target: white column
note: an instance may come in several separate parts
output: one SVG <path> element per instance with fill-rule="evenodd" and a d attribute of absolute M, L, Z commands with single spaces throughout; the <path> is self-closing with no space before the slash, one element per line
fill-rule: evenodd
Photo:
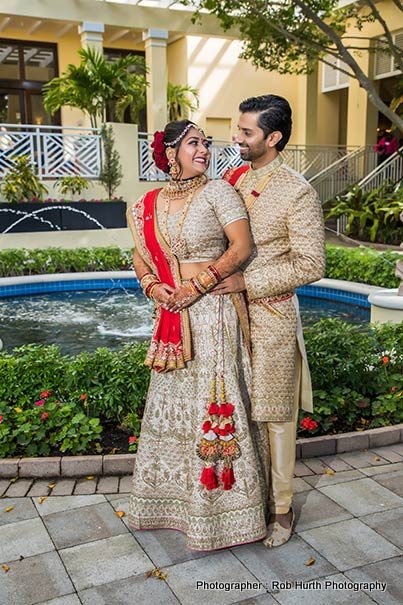
<path fill-rule="evenodd" d="M 104 23 L 83 22 L 82 24 L 78 26 L 78 31 L 81 38 L 81 44 L 83 48 L 87 48 L 90 46 L 99 52 L 103 53 L 103 36 L 105 29 Z"/>
<path fill-rule="evenodd" d="M 167 88 L 168 80 L 167 57 L 167 50 L 168 30 L 150 29 L 143 33 L 143 39 L 145 43 L 145 57 L 147 66 L 149 70 L 147 77 L 148 84 L 147 91 L 147 126 L 148 132 L 153 132 L 156 130 L 162 130 L 167 121 Z"/>

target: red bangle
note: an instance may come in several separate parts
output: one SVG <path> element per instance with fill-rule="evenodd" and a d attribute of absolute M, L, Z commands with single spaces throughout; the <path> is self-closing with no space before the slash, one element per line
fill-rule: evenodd
<path fill-rule="evenodd" d="M 150 294 L 149 294 L 152 288 L 161 283 L 162 282 L 157 281 L 153 281 L 155 282 L 150 283 L 146 288 L 144 292 L 147 297 L 150 298 Z"/>
<path fill-rule="evenodd" d="M 200 285 L 195 278 L 191 278 L 190 281 L 190 282 L 194 288 L 197 292 L 197 293 L 201 295 L 204 294 L 203 289 L 202 291 Z"/>
<path fill-rule="evenodd" d="M 209 265 L 208 268 L 217 280 L 218 282 L 222 281 L 222 277 L 218 271 L 214 266 L 215 265 Z"/>

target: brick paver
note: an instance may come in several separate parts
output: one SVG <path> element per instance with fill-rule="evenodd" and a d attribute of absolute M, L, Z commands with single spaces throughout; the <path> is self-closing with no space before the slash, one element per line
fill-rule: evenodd
<path fill-rule="evenodd" d="M 127 493 L 131 491 L 132 474 L 88 478 L 22 479 L 12 482 L 0 478 L 0 492 L 6 490 L 2 503 L 14 507 L 0 518 L 0 604 L 5 597 L 8 605 L 43 605 L 53 602 L 62 605 L 108 605 L 117 602 L 127 605 L 141 594 L 150 605 L 168 604 L 185 605 L 198 602 L 240 605 L 248 603 L 275 605 L 302 603 L 348 603 L 355 605 L 374 602 L 379 604 L 403 602 L 401 571 L 403 563 L 403 535 L 400 529 L 403 514 L 401 482 L 403 449 L 385 445 L 371 450 L 299 460 L 296 465 L 294 509 L 296 513 L 295 534 L 288 544 L 278 549 L 266 549 L 262 543 L 249 544 L 212 553 L 199 553 L 187 549 L 185 536 L 179 532 L 164 530 L 132 533 L 127 525 Z M 348 581 L 387 581 L 385 590 L 325 588 L 324 582 L 329 579 L 341 583 Z M 196 580 L 211 582 L 230 582 L 249 581 L 252 587 L 242 592 L 237 589 L 196 591 Z M 315 582 L 315 590 L 296 590 L 296 581 Z M 147 575 L 156 566 L 166 574 L 165 582 Z M 292 588 L 278 587 L 278 582 L 289 582 Z M 35 577 L 35 585 L 27 589 L 32 573 Z M 40 505 L 38 496 L 48 496 Z M 8 572 L 1 569 L 2 564 L 11 568 Z M 126 510 L 125 518 L 115 514 Z M 262 585 L 252 586 L 257 579 Z"/>
<path fill-rule="evenodd" d="M 8 497 L 25 497 L 31 487 L 33 480 L 31 479 L 19 479 L 13 483 L 10 482 L 10 484 L 5 494 Z"/>

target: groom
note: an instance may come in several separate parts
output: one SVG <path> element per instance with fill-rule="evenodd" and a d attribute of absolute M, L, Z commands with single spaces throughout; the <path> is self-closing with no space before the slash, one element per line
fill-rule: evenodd
<path fill-rule="evenodd" d="M 285 147 L 290 137 L 292 123 L 290 106 L 286 99 L 275 95 L 266 95 L 247 99 L 241 103 L 238 133 L 233 140 L 239 144 L 242 159 L 251 164 L 227 170 L 224 177 L 241 195 L 248 210 L 255 249 L 243 273 L 237 273 L 227 278 L 215 288 L 215 292 L 221 294 L 246 290 L 250 313 L 252 348 L 252 420 L 267 423 L 270 447 L 270 484 L 269 503 L 270 517 L 265 545 L 269 547 L 282 545 L 291 537 L 294 515 L 292 508 L 292 483 L 295 464 L 296 430 L 299 407 L 312 412 L 312 393 L 295 288 L 323 278 L 325 263 L 324 234 L 322 210 L 317 194 L 302 176 L 283 163 L 280 153 Z"/>

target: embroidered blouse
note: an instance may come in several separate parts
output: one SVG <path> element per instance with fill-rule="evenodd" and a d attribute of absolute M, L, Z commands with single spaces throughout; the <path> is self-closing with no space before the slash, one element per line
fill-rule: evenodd
<path fill-rule="evenodd" d="M 239 195 L 230 184 L 222 180 L 211 180 L 200 193 L 196 194 L 189 207 L 182 229 L 180 237 L 186 241 L 188 253 L 185 257 L 178 256 L 179 263 L 202 262 L 211 261 L 220 257 L 225 251 L 227 247 L 227 239 L 224 232 L 224 228 L 235 220 L 249 219 L 244 204 Z M 174 237 L 178 230 L 178 225 L 181 215 L 181 209 L 168 217 L 167 227 L 170 237 Z M 157 209 L 157 217 L 161 229 L 163 219 L 163 210 Z"/>

